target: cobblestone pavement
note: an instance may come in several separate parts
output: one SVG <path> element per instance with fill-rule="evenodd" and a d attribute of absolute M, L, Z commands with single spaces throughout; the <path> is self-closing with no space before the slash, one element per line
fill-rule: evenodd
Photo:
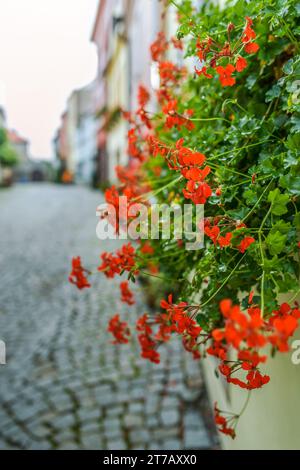
<path fill-rule="evenodd" d="M 86 265 L 94 267 L 102 250 L 114 251 L 118 241 L 98 241 L 95 234 L 96 221 L 95 208 L 102 200 L 102 195 L 83 188 L 36 184 L 14 187 L 0 192 L 0 255 L 1 277 L 0 302 L 0 339 L 6 342 L 7 364 L 0 367 L 0 449 L 177 449 L 195 449 L 210 448 L 216 445 L 214 434 L 210 430 L 210 419 L 199 364 L 193 361 L 175 339 L 164 351 L 161 365 L 153 365 L 140 359 L 136 343 L 119 347 L 111 344 L 106 330 L 108 318 L 117 312 L 134 323 L 137 313 L 144 312 L 142 291 L 136 286 L 137 305 L 130 312 L 119 300 L 118 280 L 110 281 L 100 275 L 94 282 L 94 288 L 81 293 L 67 282 L 72 255 L 82 255 Z"/>

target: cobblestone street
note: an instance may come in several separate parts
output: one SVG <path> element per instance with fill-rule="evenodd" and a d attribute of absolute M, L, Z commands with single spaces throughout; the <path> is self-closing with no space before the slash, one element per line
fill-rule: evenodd
<path fill-rule="evenodd" d="M 81 255 L 86 266 L 95 267 L 102 251 L 113 251 L 119 242 L 113 241 L 100 242 L 96 237 L 96 206 L 103 201 L 101 194 L 82 188 L 38 184 L 18 186 L 0 192 L 0 255 L 1 277 L 0 302 L 0 339 L 6 343 L 7 364 L 0 367 L 0 449 L 7 449 L 186 449 L 202 449 L 216 447 L 199 364 L 190 357 L 176 340 L 162 350 L 162 361 L 160 365 L 154 365 L 140 359 L 137 344 L 114 346 L 106 330 L 108 319 L 117 312 L 130 323 L 134 323 L 137 315 L 146 311 L 140 286 L 135 287 L 137 305 L 129 309 L 119 301 L 119 280 L 108 281 L 102 274 L 93 280 L 94 288 L 81 293 L 67 282 L 72 256 Z"/>

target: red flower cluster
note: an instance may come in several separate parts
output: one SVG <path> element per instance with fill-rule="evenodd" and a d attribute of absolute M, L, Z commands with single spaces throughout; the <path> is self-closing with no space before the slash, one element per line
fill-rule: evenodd
<path fill-rule="evenodd" d="M 221 66 L 216 66 L 215 70 L 218 73 L 220 82 L 221 82 L 222 86 L 233 86 L 236 82 L 236 80 L 232 75 L 235 70 L 235 66 L 229 63 L 225 67 Z"/>
<path fill-rule="evenodd" d="M 232 346 L 238 350 L 243 340 L 249 348 L 262 347 L 266 345 L 266 340 L 264 336 L 261 332 L 264 322 L 259 308 L 254 308 L 252 307 L 248 309 L 248 317 L 246 314 L 242 313 L 239 306 L 233 306 L 231 300 L 225 299 L 220 304 L 220 309 L 225 321 L 225 327 L 224 331 L 218 330 L 213 330 L 212 337 L 218 341 L 225 339 L 227 344 Z"/>
<path fill-rule="evenodd" d="M 205 155 L 201 153 L 193 151 L 183 146 L 184 140 L 181 139 L 176 142 L 176 150 L 172 155 L 172 159 L 171 169 L 180 169 L 182 175 L 188 180 L 186 188 L 183 191 L 185 198 L 191 200 L 196 204 L 205 204 L 207 200 L 212 194 L 212 189 L 205 181 L 206 177 L 210 174 L 211 170 L 209 166 L 207 166 L 202 169 L 198 168 L 203 165 L 206 159 Z"/>
<path fill-rule="evenodd" d="M 172 37 L 171 39 L 172 45 L 173 43 L 174 48 L 182 51 L 184 47 L 183 48 L 183 44 L 181 40 L 176 38 L 177 37 Z"/>
<path fill-rule="evenodd" d="M 121 249 L 117 250 L 116 254 L 104 252 L 101 256 L 102 262 L 97 271 L 103 272 L 107 278 L 113 278 L 117 275 L 121 275 L 124 271 L 137 273 L 135 265 L 136 261 L 135 256 L 135 250 L 130 242 L 128 245 L 124 245 Z"/>
<path fill-rule="evenodd" d="M 176 83 L 178 80 L 186 75 L 186 70 L 185 68 L 176 66 L 173 62 L 168 61 L 164 61 L 159 63 L 159 73 L 162 85 L 166 86 L 169 84 Z"/>
<path fill-rule="evenodd" d="M 140 118 L 143 123 L 145 124 L 148 129 L 152 129 L 152 125 L 151 121 L 148 116 L 148 114 L 145 110 L 146 103 L 147 104 L 150 100 L 150 95 L 148 91 L 144 86 L 140 85 L 139 87 L 138 94 L 139 109 L 137 110 L 137 114 Z"/>
<path fill-rule="evenodd" d="M 105 198 L 108 205 L 106 210 L 102 213 L 101 218 L 106 218 L 110 224 L 115 229 L 116 233 L 120 233 L 121 228 L 126 229 L 128 224 L 134 217 L 131 211 L 131 207 L 136 203 L 136 198 L 140 196 L 149 189 L 146 185 L 141 187 L 139 183 L 140 179 L 140 167 L 133 162 L 132 162 L 130 166 L 126 168 L 121 166 L 116 166 L 116 172 L 122 184 L 118 189 L 114 186 L 113 186 L 105 191 Z M 123 196 L 127 198 L 122 200 L 122 204 L 120 204 L 120 197 Z"/>
<path fill-rule="evenodd" d="M 187 110 L 183 116 L 178 113 L 178 104 L 177 100 L 170 100 L 163 106 L 162 111 L 167 117 L 165 125 L 166 129 L 171 129 L 176 126 L 180 131 L 180 128 L 184 126 L 190 131 L 195 128 L 194 123 L 190 119 L 193 114 L 193 110 Z"/>
<path fill-rule="evenodd" d="M 150 135 L 148 139 L 150 150 L 150 152 L 153 156 L 162 155 L 166 160 L 170 169 L 180 171 L 183 176 L 188 180 L 187 185 L 183 192 L 186 199 L 190 199 L 195 204 L 205 204 L 207 200 L 212 194 L 212 190 L 208 183 L 204 181 L 211 171 L 210 167 L 206 166 L 202 169 L 198 167 L 203 165 L 206 159 L 205 155 L 201 153 L 193 151 L 188 148 L 183 146 L 184 142 L 184 139 L 179 139 L 176 143 L 176 148 L 173 149 L 164 144 L 156 138 Z"/>
<path fill-rule="evenodd" d="M 204 225 L 204 231 L 207 236 L 212 240 L 215 246 L 219 245 L 222 248 L 234 245 L 243 255 L 249 247 L 255 242 L 254 237 L 246 236 L 240 240 L 240 235 L 239 230 L 246 227 L 244 225 L 236 227 L 234 232 L 230 231 L 226 232 L 222 237 L 221 230 L 218 224 L 220 222 L 220 218 L 216 218 L 212 226 L 210 219 L 206 219 Z"/>
<path fill-rule="evenodd" d="M 127 344 L 129 341 L 130 335 L 130 331 L 126 322 L 124 322 L 120 321 L 120 316 L 121 315 L 117 314 L 110 320 L 108 328 L 108 332 L 112 333 L 115 339 L 114 344 Z"/>
<path fill-rule="evenodd" d="M 177 304 L 173 304 L 172 295 L 169 294 L 168 301 L 162 300 L 161 307 L 167 311 L 150 319 L 147 313 L 137 320 L 138 339 L 142 350 L 141 356 L 155 363 L 160 363 L 160 356 L 157 350 L 161 343 L 165 343 L 169 341 L 173 333 L 179 334 L 182 338 L 183 345 L 187 351 L 192 353 L 195 360 L 200 358 L 199 346 L 197 340 L 202 330 L 195 320 L 190 317 L 187 312 L 188 304 L 184 302 Z"/>
<path fill-rule="evenodd" d="M 171 44 L 177 49 L 183 50 L 183 45 L 181 41 L 174 38 L 172 38 L 170 42 L 167 41 L 164 33 L 159 33 L 156 41 L 152 44 L 151 49 L 152 60 L 157 63 L 160 80 L 160 87 L 156 94 L 159 102 L 162 106 L 162 110 L 166 117 L 165 128 L 168 129 L 185 127 L 190 131 L 194 129 L 194 124 L 190 119 L 193 114 L 193 110 L 188 109 L 180 113 L 178 107 L 178 103 L 174 95 L 174 87 L 178 85 L 181 79 L 183 79 L 187 74 L 186 68 L 177 65 L 169 60 L 165 60 L 165 53 Z"/>
<path fill-rule="evenodd" d="M 138 102 L 140 107 L 143 108 L 144 108 L 149 101 L 150 99 L 150 94 L 146 88 L 144 86 L 140 85 L 139 87 L 138 94 Z"/>
<path fill-rule="evenodd" d="M 134 165 L 129 166 L 131 167 L 126 168 L 120 165 L 118 165 L 115 169 L 117 177 L 120 183 L 127 187 L 127 189 L 124 191 L 128 193 L 128 188 L 130 187 L 136 187 L 139 183 L 141 175 L 139 173 L 139 167 Z M 106 194 L 108 194 L 109 190 L 108 191 L 107 189 Z M 107 201 L 108 203 L 108 199 L 107 197 Z"/>
<path fill-rule="evenodd" d="M 261 387 L 269 382 L 269 376 L 261 374 L 257 367 L 266 360 L 266 356 L 260 356 L 257 351 L 265 346 L 267 342 L 264 332 L 265 323 L 263 319 L 259 308 L 248 308 L 248 315 L 242 313 L 239 306 L 233 306 L 231 300 L 223 300 L 220 305 L 220 309 L 225 321 L 225 327 L 223 330 L 215 329 L 212 333 L 212 337 L 215 342 L 214 349 L 222 347 L 223 351 L 222 357 L 211 348 L 208 353 L 218 356 L 222 361 L 219 370 L 226 377 L 227 382 L 245 389 L 252 390 Z M 238 351 L 238 360 L 228 362 L 227 355 L 227 349 L 231 346 Z M 232 375 L 243 371 L 246 372 L 246 379 L 242 380 L 238 377 Z M 223 347 L 219 345 L 223 342 Z"/>
<path fill-rule="evenodd" d="M 215 422 L 217 426 L 219 431 L 224 434 L 229 436 L 233 439 L 237 436 L 233 427 L 229 425 L 229 422 L 235 420 L 237 417 L 234 416 L 225 418 L 225 417 L 221 415 L 221 411 L 218 408 L 217 403 L 215 403 L 214 411 L 215 413 Z"/>
<path fill-rule="evenodd" d="M 75 285 L 81 290 L 92 287 L 91 286 L 91 285 L 88 281 L 86 274 L 91 274 L 82 266 L 80 257 L 77 257 L 72 259 L 72 270 L 69 277 L 69 282 Z"/>
<path fill-rule="evenodd" d="M 274 311 L 270 319 L 269 318 L 268 326 L 273 329 L 273 331 L 269 338 L 270 343 L 281 352 L 285 352 L 289 351 L 289 347 L 288 342 L 289 338 L 293 335 L 296 330 L 298 326 L 298 321 L 300 318 L 300 309 L 296 307 L 297 308 L 292 308 L 288 303 L 283 303 L 277 311 Z"/>
<path fill-rule="evenodd" d="M 145 255 L 152 255 L 154 253 L 154 249 L 153 248 L 150 244 L 149 241 L 146 241 L 142 246 L 140 249 L 140 252 Z"/>
<path fill-rule="evenodd" d="M 139 342 L 142 350 L 141 354 L 142 358 L 147 359 L 154 363 L 160 363 L 160 356 L 156 349 L 158 347 L 158 343 L 153 337 L 153 331 L 149 323 L 149 318 L 147 314 L 146 314 L 139 319 L 138 319 L 136 327 L 138 332 L 139 332 L 138 337 Z"/>
<path fill-rule="evenodd" d="M 194 204 L 204 204 L 206 203 L 208 198 L 212 195 L 212 191 L 210 187 L 206 182 L 202 182 L 196 183 L 193 181 L 189 181 L 185 190 L 183 190 L 183 193 L 186 199 L 190 199 Z"/>
<path fill-rule="evenodd" d="M 121 301 L 128 304 L 128 305 L 132 305 L 135 304 L 134 296 L 132 292 L 129 288 L 129 282 L 127 281 L 125 281 L 120 284 L 121 296 Z"/>
<path fill-rule="evenodd" d="M 192 317 L 187 312 L 188 305 L 185 301 L 178 304 L 173 303 L 172 295 L 168 295 L 168 301 L 162 300 L 161 302 L 161 306 L 166 312 L 161 315 L 158 320 L 160 327 L 156 337 L 164 341 L 169 339 L 171 333 L 176 333 L 182 336 L 183 345 L 187 351 L 193 354 L 194 359 L 200 359 L 200 354 L 197 341 L 202 330 L 202 329 Z"/>
<path fill-rule="evenodd" d="M 137 159 L 141 162 L 145 161 L 144 160 L 144 156 L 137 144 L 138 142 L 138 138 L 136 134 L 136 130 L 137 129 L 133 128 L 128 131 L 128 152 L 131 157 Z"/>
<path fill-rule="evenodd" d="M 204 231 L 207 236 L 213 241 L 214 245 L 218 245 L 222 248 L 226 247 L 231 245 L 232 236 L 233 236 L 232 232 L 227 232 L 225 236 L 221 236 L 221 232 L 220 228 L 216 225 L 211 226 L 210 220 L 206 220 L 205 223 Z"/>
<path fill-rule="evenodd" d="M 231 32 L 236 28 L 232 23 L 229 24 L 227 29 L 228 35 L 228 41 L 223 45 L 221 45 L 213 39 L 209 37 L 202 41 L 199 39 L 196 44 L 197 54 L 202 65 L 201 69 L 195 68 L 195 71 L 198 76 L 202 75 L 209 79 L 213 78 L 213 74 L 207 71 L 208 69 L 215 70 L 219 77 L 222 86 L 233 86 L 236 82 L 236 78 L 232 76 L 234 72 L 242 72 L 248 65 L 247 60 L 239 54 L 241 47 L 248 54 L 256 53 L 259 49 L 259 45 L 252 40 L 256 38 L 256 34 L 252 27 L 253 21 L 248 17 L 246 17 L 246 26 L 239 40 L 232 44 L 230 37 Z M 218 61 L 223 59 L 228 57 L 229 61 L 226 65 L 218 64 Z"/>
<path fill-rule="evenodd" d="M 248 248 L 254 243 L 255 243 L 255 239 L 252 237 L 246 236 L 241 242 L 238 247 L 238 248 L 241 253 L 245 253 Z"/>
<path fill-rule="evenodd" d="M 152 60 L 155 62 L 159 62 L 163 57 L 167 50 L 169 46 L 168 42 L 164 33 L 163 32 L 159 32 L 157 37 L 156 39 L 151 46 L 150 49 Z"/>
<path fill-rule="evenodd" d="M 226 378 L 227 382 L 245 389 L 251 390 L 260 388 L 270 381 L 269 375 L 262 375 L 258 368 L 259 364 L 265 362 L 268 357 L 259 354 L 259 350 L 264 347 L 269 343 L 280 352 L 285 352 L 289 350 L 288 341 L 298 327 L 298 321 L 300 318 L 300 311 L 297 307 L 293 308 L 287 303 L 282 304 L 278 310 L 273 312 L 270 318 L 266 321 L 262 316 L 261 309 L 255 306 L 248 308 L 248 314 L 242 312 L 239 306 L 232 304 L 231 300 L 225 299 L 220 304 L 220 309 L 226 324 L 223 329 L 216 329 L 212 331 L 213 344 L 207 349 L 207 353 L 219 358 L 221 362 L 219 370 Z M 238 351 L 237 360 L 233 361 L 228 360 L 228 347 L 232 347 Z M 245 381 L 240 378 L 241 372 L 246 372 Z M 251 292 L 249 299 L 250 304 L 253 300 L 253 296 Z"/>
<path fill-rule="evenodd" d="M 256 53 L 259 49 L 259 45 L 252 40 L 256 38 L 256 34 L 252 27 L 253 23 L 252 19 L 248 17 L 246 17 L 246 26 L 243 33 L 242 41 L 245 45 L 244 48 L 245 52 L 249 54 Z"/>

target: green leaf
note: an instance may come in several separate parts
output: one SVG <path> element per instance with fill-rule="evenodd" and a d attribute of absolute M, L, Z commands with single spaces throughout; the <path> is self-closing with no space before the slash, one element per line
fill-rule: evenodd
<path fill-rule="evenodd" d="M 295 116 L 293 116 L 290 120 L 291 124 L 292 124 L 291 128 L 291 132 L 296 134 L 300 132 L 300 118 Z"/>
<path fill-rule="evenodd" d="M 281 89 L 279 85 L 277 84 L 276 84 L 266 93 L 266 97 L 265 101 L 268 102 L 269 102 L 276 98 L 280 96 L 281 92 Z"/>
<path fill-rule="evenodd" d="M 257 194 L 252 190 L 246 190 L 243 195 L 246 201 L 246 204 L 249 205 L 254 205 L 257 201 Z"/>
<path fill-rule="evenodd" d="M 279 268 L 280 264 L 280 260 L 279 260 L 277 255 L 276 255 L 271 259 L 265 259 L 264 262 L 264 268 L 266 272 L 270 272 L 274 271 Z"/>
<path fill-rule="evenodd" d="M 287 61 L 284 65 L 282 69 L 285 74 L 288 75 L 292 73 L 293 69 L 293 59 L 291 59 Z"/>
<path fill-rule="evenodd" d="M 280 254 L 284 249 L 287 238 L 287 236 L 282 234 L 278 231 L 274 232 L 270 232 L 267 238 L 266 239 L 266 243 L 269 251 L 272 256 L 274 256 Z"/>
<path fill-rule="evenodd" d="M 298 290 L 299 286 L 299 280 L 289 273 L 282 273 L 282 278 L 276 281 L 279 287 L 279 291 L 283 293 L 292 292 L 294 292 Z"/>
<path fill-rule="evenodd" d="M 271 230 L 272 233 L 277 232 L 277 231 L 283 234 L 287 234 L 290 231 L 291 227 L 291 223 L 283 221 L 284 220 L 278 220 L 273 226 Z"/>
<path fill-rule="evenodd" d="M 276 189 L 270 192 L 268 197 L 268 201 L 273 204 L 272 205 L 272 211 L 271 209 L 272 214 L 279 216 L 282 215 L 286 214 L 288 211 L 287 207 L 286 207 L 289 201 L 289 196 L 285 194 L 281 194 L 279 189 L 277 187 Z"/>
<path fill-rule="evenodd" d="M 300 176 L 295 176 L 288 174 L 290 175 L 282 176 L 280 179 L 280 186 L 286 189 L 292 194 L 296 195 L 300 195 Z"/>
<path fill-rule="evenodd" d="M 299 212 L 295 215 L 294 219 L 293 224 L 297 229 L 298 230 L 300 230 L 300 212 Z"/>
<path fill-rule="evenodd" d="M 296 134 L 298 135 L 290 135 L 287 140 L 285 144 L 285 145 L 289 150 L 297 152 L 300 146 L 300 135 Z"/>

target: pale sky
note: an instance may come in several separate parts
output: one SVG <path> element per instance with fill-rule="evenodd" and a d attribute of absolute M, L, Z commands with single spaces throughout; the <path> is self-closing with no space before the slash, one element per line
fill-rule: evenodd
<path fill-rule="evenodd" d="M 95 78 L 97 61 L 95 46 L 89 42 L 99 0 L 0 0 L 1 25 L 0 30 L 0 102 L 6 110 L 9 127 L 16 129 L 20 134 L 31 141 L 31 154 L 38 158 L 50 158 L 53 154 L 51 141 L 60 121 L 60 116 L 64 110 L 67 98 L 73 89 L 84 86 Z"/>

